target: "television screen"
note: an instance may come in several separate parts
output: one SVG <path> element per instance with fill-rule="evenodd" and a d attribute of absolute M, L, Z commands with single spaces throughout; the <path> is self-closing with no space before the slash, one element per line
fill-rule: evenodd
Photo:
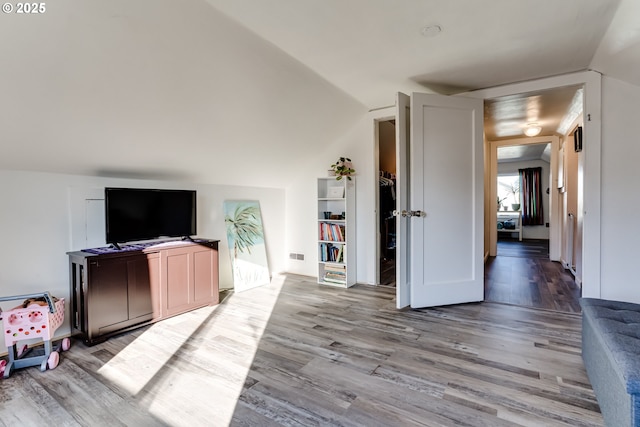
<path fill-rule="evenodd" d="M 192 190 L 170 190 L 123 188 L 105 188 L 106 242 L 115 244 L 125 242 L 155 239 L 165 237 L 188 237 L 196 234 L 196 192 Z"/>

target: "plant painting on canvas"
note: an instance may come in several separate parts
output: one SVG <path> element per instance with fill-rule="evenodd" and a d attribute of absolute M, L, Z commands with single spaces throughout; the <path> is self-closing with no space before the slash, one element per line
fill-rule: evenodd
<path fill-rule="evenodd" d="M 224 201 L 224 209 L 226 230 L 234 280 L 234 290 L 238 292 L 269 283 L 270 279 L 266 251 L 259 201 Z"/>

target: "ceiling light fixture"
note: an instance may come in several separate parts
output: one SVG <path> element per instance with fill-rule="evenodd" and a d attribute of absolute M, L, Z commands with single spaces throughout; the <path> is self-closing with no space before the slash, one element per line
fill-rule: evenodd
<path fill-rule="evenodd" d="M 421 29 L 421 34 L 425 37 L 429 38 L 434 37 L 441 33 L 442 31 L 442 27 L 438 25 L 428 25 L 430 26 L 426 26 Z"/>
<path fill-rule="evenodd" d="M 537 123 L 529 123 L 525 129 L 524 134 L 530 137 L 536 136 L 539 135 L 542 129 Z"/>

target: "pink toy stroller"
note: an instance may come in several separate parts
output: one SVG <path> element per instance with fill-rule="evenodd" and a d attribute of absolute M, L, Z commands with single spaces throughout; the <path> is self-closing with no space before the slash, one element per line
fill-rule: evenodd
<path fill-rule="evenodd" d="M 68 337 L 60 341 L 56 347 L 52 347 L 52 340 L 55 330 L 62 324 L 64 317 L 64 298 L 54 300 L 48 291 L 43 293 L 6 297 L 0 297 L 0 301 L 39 299 L 28 302 L 27 307 L 20 306 L 5 312 L 0 308 L 0 321 L 2 321 L 9 358 L 8 362 L 0 359 L 0 373 L 5 379 L 9 377 L 13 369 L 40 365 L 40 370 L 44 372 L 47 368 L 54 369 L 59 364 L 59 352 L 70 349 L 70 341 Z M 44 341 L 44 351 L 33 348 L 29 349 L 27 345 L 18 346 L 16 342 L 41 337 Z M 38 355 L 28 356 L 32 351 Z"/>

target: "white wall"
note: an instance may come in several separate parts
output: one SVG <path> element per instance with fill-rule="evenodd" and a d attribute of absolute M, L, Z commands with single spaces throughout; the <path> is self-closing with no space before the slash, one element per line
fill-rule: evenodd
<path fill-rule="evenodd" d="M 0 170 L 0 235 L 2 239 L 0 246 L 0 258 L 2 262 L 0 270 L 0 297 L 39 292 L 49 290 L 54 296 L 69 298 L 68 263 L 66 252 L 85 248 L 78 237 L 84 230 L 83 206 L 69 196 L 85 193 L 102 193 L 104 186 L 193 189 L 197 191 L 198 219 L 198 237 L 220 239 L 220 288 L 232 287 L 232 276 L 224 222 L 223 205 L 224 200 L 258 200 L 260 204 L 271 273 L 284 271 L 285 225 L 285 190 L 276 189 L 154 181 L 111 179 L 55 174 Z M 0 303 L 4 310 L 16 306 L 20 301 Z M 68 333 L 70 329 L 67 322 L 59 329 L 58 334 Z M 0 336 L 0 349 L 6 348 Z"/>
<path fill-rule="evenodd" d="M 0 169 L 27 170 L 109 177 L 170 180 L 284 188 L 303 166 L 299 159 L 323 153 L 325 144 L 342 136 L 367 108 L 305 66 L 202 0 L 111 0 L 105 1 L 55 0 L 42 15 L 1 14 L 0 35 L 0 47 L 0 122 L 2 150 Z"/>
<path fill-rule="evenodd" d="M 636 285 L 638 273 L 636 268 L 639 251 L 640 222 L 634 215 L 640 211 L 640 200 L 637 196 L 637 184 L 640 180 L 640 169 L 637 164 L 640 157 L 640 145 L 638 141 L 640 126 L 636 116 L 640 102 L 640 88 L 605 76 L 602 88 L 602 167 L 601 182 L 602 186 L 601 231 L 601 298 L 640 302 L 640 286 Z M 306 261 L 288 261 L 287 271 L 316 276 L 315 255 L 315 177 L 324 175 L 329 164 L 341 155 L 348 155 L 354 160 L 358 173 L 357 181 L 358 283 L 371 283 L 375 280 L 371 263 L 376 255 L 371 255 L 375 249 L 375 229 L 373 161 L 373 116 L 383 117 L 393 114 L 393 109 L 385 109 L 363 116 L 347 136 L 327 147 L 324 157 L 310 160 L 307 165 L 308 173 L 299 177 L 287 190 L 287 252 L 304 252 L 307 256 Z"/>
<path fill-rule="evenodd" d="M 640 85 L 640 33 L 638 29 L 638 16 L 640 16 L 640 3 L 636 0 L 620 0 L 619 5 L 611 22 L 596 51 L 588 68 L 599 72 L 607 76 L 636 85 Z"/>
<path fill-rule="evenodd" d="M 518 174 L 518 169 L 525 168 L 542 167 L 542 174 L 543 210 L 545 223 L 549 223 L 550 219 L 550 209 L 549 196 L 546 192 L 547 187 L 549 189 L 550 167 L 549 162 L 541 160 L 530 160 L 532 161 L 498 163 L 498 175 L 505 174 Z M 549 228 L 544 225 L 540 226 L 523 226 L 523 239 L 549 239 Z M 508 199 L 509 203 L 511 199 Z"/>
<path fill-rule="evenodd" d="M 640 221 L 638 217 L 640 210 L 640 200 L 638 186 L 640 182 L 640 122 L 638 116 L 640 101 L 640 87 L 604 76 L 602 90 L 602 205 L 601 210 L 602 224 L 601 243 L 602 251 L 601 256 L 602 298 L 640 303 L 640 286 L 638 282 L 638 263 L 640 252 Z"/>
<path fill-rule="evenodd" d="M 344 136 L 327 147 L 325 153 L 321 156 L 308 160 L 305 167 L 306 173 L 297 177 L 292 185 L 287 188 L 287 253 L 305 253 L 305 261 L 287 260 L 287 271 L 317 277 L 316 232 L 317 226 L 316 211 L 316 177 L 326 176 L 328 167 L 341 156 L 346 156 L 352 159 L 356 172 L 356 218 L 355 222 L 357 238 L 357 283 L 374 284 L 375 280 L 376 229 L 375 187 L 378 183 L 374 161 L 374 119 L 393 116 L 395 108 L 387 108 L 363 115 Z"/>

